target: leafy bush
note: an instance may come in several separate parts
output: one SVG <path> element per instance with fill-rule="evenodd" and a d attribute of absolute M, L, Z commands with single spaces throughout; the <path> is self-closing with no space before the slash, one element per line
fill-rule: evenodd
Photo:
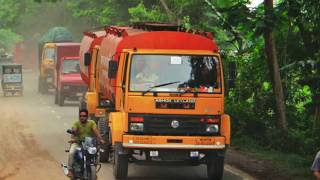
<path fill-rule="evenodd" d="M 3 47 L 9 51 L 11 51 L 14 44 L 20 41 L 22 41 L 23 38 L 19 35 L 8 29 L 0 29 L 0 48 L 1 46 Z"/>

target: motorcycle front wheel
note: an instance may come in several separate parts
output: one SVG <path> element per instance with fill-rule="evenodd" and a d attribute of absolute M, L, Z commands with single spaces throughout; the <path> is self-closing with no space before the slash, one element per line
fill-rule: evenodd
<path fill-rule="evenodd" d="M 96 170 L 96 166 L 92 165 L 90 167 L 90 180 L 96 180 L 97 178 Z"/>

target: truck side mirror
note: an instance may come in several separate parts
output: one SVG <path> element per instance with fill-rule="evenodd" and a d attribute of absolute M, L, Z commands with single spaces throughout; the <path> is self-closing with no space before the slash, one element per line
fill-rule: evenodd
<path fill-rule="evenodd" d="M 226 57 L 227 56 L 225 51 L 224 50 L 220 50 L 220 55 L 221 59 L 225 59 Z"/>
<path fill-rule="evenodd" d="M 228 87 L 230 88 L 234 88 L 235 86 L 236 74 L 237 76 L 236 63 L 234 62 L 230 62 L 229 67 L 229 72 Z"/>
<path fill-rule="evenodd" d="M 87 52 L 85 53 L 84 54 L 84 64 L 85 66 L 89 66 L 91 63 L 91 53 Z"/>
<path fill-rule="evenodd" d="M 117 61 L 113 60 L 112 60 L 110 61 L 109 61 L 108 76 L 109 79 L 113 79 L 116 78 L 117 70 L 117 65 L 118 67 Z"/>

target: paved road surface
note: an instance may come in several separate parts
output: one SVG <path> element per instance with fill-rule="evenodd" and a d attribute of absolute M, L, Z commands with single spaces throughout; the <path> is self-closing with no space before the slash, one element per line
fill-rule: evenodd
<path fill-rule="evenodd" d="M 24 73 L 24 84 L 25 88 L 23 97 L 3 97 L 0 90 L 0 180 L 10 180 L 14 179 L 33 180 L 41 180 L 46 179 L 51 180 L 63 180 L 67 179 L 63 174 L 60 163 L 67 160 L 67 155 L 63 150 L 68 147 L 67 141 L 69 137 L 65 132 L 66 129 L 71 127 L 72 122 L 77 119 L 77 102 L 68 102 L 65 107 L 60 107 L 54 104 L 54 99 L 53 95 L 41 95 L 37 93 L 37 78 L 35 73 L 29 72 Z M 173 179 L 190 180 L 197 180 L 206 179 L 206 170 L 205 166 L 193 167 L 175 167 L 141 166 L 129 164 L 129 180 L 169 180 Z M 251 179 L 247 175 L 227 165 L 225 168 L 224 180 L 232 180 Z M 100 180 L 113 180 L 112 169 L 112 165 L 108 164 L 103 164 L 101 170 L 98 175 Z"/>

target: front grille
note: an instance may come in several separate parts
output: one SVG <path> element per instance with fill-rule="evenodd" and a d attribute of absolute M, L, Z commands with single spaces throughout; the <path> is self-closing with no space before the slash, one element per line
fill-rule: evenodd
<path fill-rule="evenodd" d="M 82 85 L 69 85 L 70 87 L 70 91 L 73 92 L 86 92 L 87 91 L 87 87 Z"/>
<path fill-rule="evenodd" d="M 144 119 L 144 129 L 143 134 L 152 135 L 213 135 L 211 134 L 206 132 L 206 122 L 202 122 L 199 120 L 205 116 L 192 116 L 170 115 L 143 115 Z M 174 128 L 173 126 L 177 124 L 175 123 L 178 122 L 178 127 Z"/>

